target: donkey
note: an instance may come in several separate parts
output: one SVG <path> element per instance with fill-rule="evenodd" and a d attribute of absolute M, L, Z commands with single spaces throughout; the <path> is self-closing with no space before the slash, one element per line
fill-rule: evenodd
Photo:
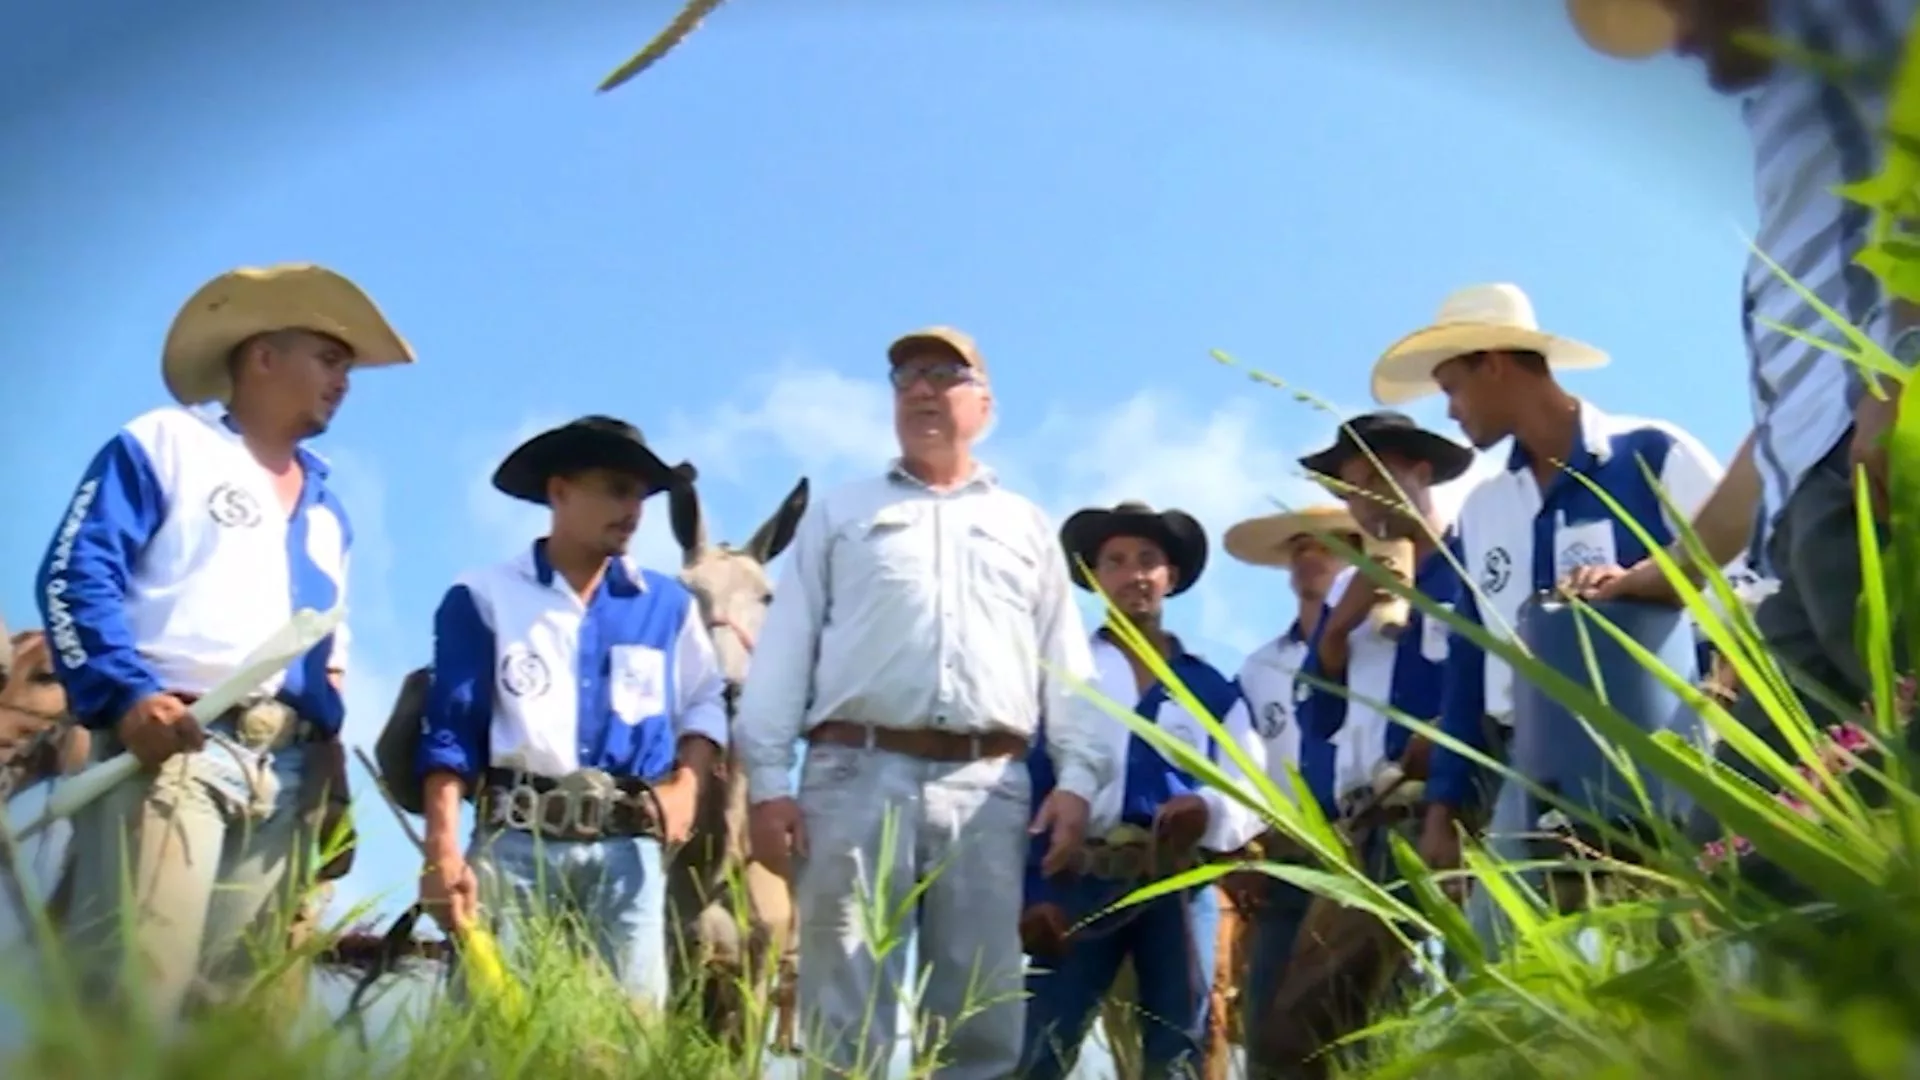
<path fill-rule="evenodd" d="M 668 875 L 669 919 L 676 932 L 674 985 L 678 991 L 698 991 L 708 1032 L 738 1047 L 748 1036 L 748 1014 L 737 988 L 765 986 L 776 979 L 777 1050 L 791 1050 L 796 949 L 792 905 L 786 881 L 749 858 L 746 834 L 747 797 L 744 771 L 731 754 L 723 772 L 704 787 L 692 838 L 677 854 Z M 789 546 L 809 499 L 809 482 L 804 476 L 743 547 L 709 543 L 698 495 L 690 484 L 674 488 L 670 496 L 670 525 L 683 554 L 682 581 L 698 600 L 726 679 L 730 715 L 747 672 L 754 639 L 760 630 L 773 594 L 765 566 Z M 749 910 L 740 912 L 733 881 L 744 878 Z M 740 941 L 741 926 L 749 928 L 749 940 Z"/>

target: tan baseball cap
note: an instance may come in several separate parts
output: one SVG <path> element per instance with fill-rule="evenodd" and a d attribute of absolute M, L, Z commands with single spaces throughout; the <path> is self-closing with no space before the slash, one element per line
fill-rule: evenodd
<path fill-rule="evenodd" d="M 987 374 L 986 365 L 973 338 L 964 332 L 949 326 L 931 326 L 908 333 L 895 340 L 887 349 L 889 364 L 897 365 L 915 352 L 929 347 L 954 354 L 983 377 Z"/>

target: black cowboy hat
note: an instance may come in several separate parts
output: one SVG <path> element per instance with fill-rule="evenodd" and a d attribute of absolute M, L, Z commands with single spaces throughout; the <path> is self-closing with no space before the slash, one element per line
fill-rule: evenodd
<path fill-rule="evenodd" d="M 1327 448 L 1298 460 L 1303 468 L 1318 476 L 1337 477 L 1342 466 L 1351 458 L 1366 455 L 1363 445 L 1377 455 L 1392 454 L 1429 464 L 1433 470 L 1432 484 L 1441 484 L 1460 478 L 1471 466 L 1475 455 L 1472 449 L 1421 427 L 1407 415 L 1393 411 L 1377 411 L 1355 417 L 1342 425 L 1333 444 Z"/>
<path fill-rule="evenodd" d="M 1209 548 L 1205 531 L 1195 518 L 1179 509 L 1156 512 L 1143 502 L 1128 500 L 1110 509 L 1085 508 L 1069 517 L 1059 532 L 1076 585 L 1091 592 L 1094 587 L 1073 557 L 1093 568 L 1101 547 L 1110 538 L 1123 535 L 1148 539 L 1158 544 L 1178 571 L 1178 580 L 1167 595 L 1179 595 L 1198 581 L 1207 563 Z"/>
<path fill-rule="evenodd" d="M 594 414 L 534 436 L 511 452 L 495 472 L 492 482 L 496 489 L 515 498 L 543 505 L 547 505 L 546 481 L 553 476 L 597 467 L 637 475 L 648 485 L 647 495 L 695 481 L 698 471 L 688 462 L 670 467 L 647 446 L 641 432 L 632 425 L 614 418 Z"/>

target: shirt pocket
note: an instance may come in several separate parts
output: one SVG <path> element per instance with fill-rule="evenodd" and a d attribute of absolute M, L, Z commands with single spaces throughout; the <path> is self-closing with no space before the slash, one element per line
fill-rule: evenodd
<path fill-rule="evenodd" d="M 976 522 L 968 528 L 967 563 L 970 569 L 968 585 L 983 595 L 1023 613 L 1034 610 L 1039 568 L 1036 558 L 1026 551 L 1021 543 L 998 528 Z"/>
<path fill-rule="evenodd" d="M 851 521 L 839 531 L 843 549 L 853 564 L 846 567 L 853 579 L 898 583 L 921 583 L 931 576 L 930 560 L 924 548 L 923 507 L 913 502 L 883 507 L 871 515 Z"/>
<path fill-rule="evenodd" d="M 649 646 L 622 645 L 611 648 L 608 677 L 612 710 L 623 723 L 633 725 L 666 712 L 666 656 L 663 650 Z"/>

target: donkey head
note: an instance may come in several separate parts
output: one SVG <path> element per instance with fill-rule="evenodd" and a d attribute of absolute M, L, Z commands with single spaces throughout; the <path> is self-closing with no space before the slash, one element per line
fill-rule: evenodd
<path fill-rule="evenodd" d="M 809 498 L 809 482 L 803 477 L 743 547 L 709 543 L 697 493 L 691 485 L 676 486 L 670 494 L 670 517 L 673 533 L 684 554 L 680 578 L 699 601 L 703 618 L 713 635 L 715 648 L 732 695 L 745 679 L 749 660 L 748 640 L 758 636 L 772 597 L 771 581 L 764 567 L 789 546 Z"/>

